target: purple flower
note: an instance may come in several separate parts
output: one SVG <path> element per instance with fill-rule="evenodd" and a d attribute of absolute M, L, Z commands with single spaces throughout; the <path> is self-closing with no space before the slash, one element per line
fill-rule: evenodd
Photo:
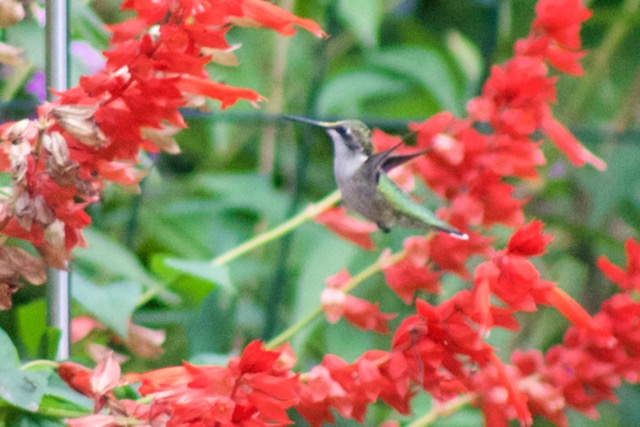
<path fill-rule="evenodd" d="M 25 88 L 27 92 L 35 96 L 38 100 L 42 102 L 46 99 L 46 80 L 44 71 L 38 69 L 33 75 L 30 80 L 26 85 Z"/>
<path fill-rule="evenodd" d="M 101 53 L 85 41 L 72 41 L 70 45 L 71 53 L 84 65 L 87 70 L 88 74 L 93 75 L 97 73 L 105 67 L 105 60 Z"/>

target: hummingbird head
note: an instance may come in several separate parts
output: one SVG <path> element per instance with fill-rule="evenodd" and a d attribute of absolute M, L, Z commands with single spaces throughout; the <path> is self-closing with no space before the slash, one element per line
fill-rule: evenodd
<path fill-rule="evenodd" d="M 283 115 L 282 117 L 289 120 L 305 123 L 324 128 L 330 136 L 336 146 L 343 146 L 348 150 L 355 154 L 360 153 L 369 156 L 373 153 L 373 149 L 371 142 L 371 132 L 367 125 L 361 121 L 357 120 L 346 120 L 335 122 L 330 122 L 318 121 L 299 116 Z"/>
<path fill-rule="evenodd" d="M 357 120 L 346 120 L 337 122 L 324 124 L 323 126 L 332 139 L 337 150 L 337 145 L 343 145 L 346 149 L 354 154 L 363 154 L 368 157 L 372 154 L 373 150 L 371 142 L 371 132 L 367 125 L 361 121 Z"/>
<path fill-rule="evenodd" d="M 366 161 L 373 154 L 373 148 L 371 142 L 371 132 L 367 125 L 361 121 L 357 120 L 347 120 L 335 122 L 329 122 L 317 121 L 303 117 L 295 116 L 282 116 L 286 119 L 305 123 L 324 128 L 332 139 L 334 147 L 334 174 L 339 184 L 352 178 L 354 174 Z"/>

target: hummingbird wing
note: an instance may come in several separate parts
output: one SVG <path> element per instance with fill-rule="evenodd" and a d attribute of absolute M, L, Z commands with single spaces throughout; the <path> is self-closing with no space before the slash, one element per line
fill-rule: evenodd
<path fill-rule="evenodd" d="M 461 232 L 452 226 L 435 216 L 436 215 L 423 206 L 417 203 L 406 193 L 401 189 L 384 173 L 380 173 L 377 188 L 393 205 L 396 210 L 403 214 L 438 230 L 449 234 L 454 237 L 467 240 L 469 235 Z"/>
<path fill-rule="evenodd" d="M 392 156 L 391 153 L 404 143 L 400 142 L 394 146 L 384 151 L 371 155 L 368 161 L 370 161 L 372 165 L 372 169 L 378 173 L 382 171 L 387 172 L 398 166 L 403 164 L 427 152 L 429 150 L 422 150 L 412 154 Z"/>

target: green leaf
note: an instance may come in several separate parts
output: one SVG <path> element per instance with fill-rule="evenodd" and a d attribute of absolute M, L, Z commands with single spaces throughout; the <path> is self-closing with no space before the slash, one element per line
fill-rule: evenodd
<path fill-rule="evenodd" d="M 589 225 L 594 228 L 598 227 L 609 213 L 617 209 L 630 193 L 630 189 L 637 188 L 640 183 L 640 178 L 637 159 L 640 158 L 640 147 L 630 144 L 621 144 L 614 147 L 603 156 L 608 165 L 607 174 L 588 167 L 575 172 L 583 186 L 588 192 L 591 197 L 592 208 L 589 215 Z"/>
<path fill-rule="evenodd" d="M 272 221 L 280 221 L 285 215 L 289 199 L 284 193 L 275 189 L 264 175 L 256 173 L 230 173 L 228 174 L 218 174 L 200 175 L 196 180 L 196 184 L 219 195 L 221 204 L 227 208 L 246 209 L 265 215 Z"/>
<path fill-rule="evenodd" d="M 135 309 L 142 292 L 141 286 L 135 283 L 119 282 L 107 285 L 98 285 L 91 282 L 80 274 L 75 274 L 72 282 L 73 298 L 101 322 L 106 325 L 122 338 L 126 339 L 128 335 L 128 326 L 129 320 Z"/>
<path fill-rule="evenodd" d="M 61 419 L 60 421 L 38 414 L 30 413 L 21 411 L 21 412 L 12 414 L 8 419 L 6 425 L 12 427 L 64 427 L 67 425 Z M 0 426 L 5 426 L 0 423 Z"/>
<path fill-rule="evenodd" d="M 126 248 L 112 240 L 93 227 L 89 227 L 83 231 L 89 247 L 76 249 L 74 253 L 75 258 L 83 267 L 93 270 L 98 274 L 105 276 L 105 281 L 122 280 L 124 279 L 151 287 L 155 287 L 159 286 L 155 279 L 149 275 L 135 255 Z"/>
<path fill-rule="evenodd" d="M 202 217 L 206 211 L 202 209 L 202 205 L 194 205 L 186 201 L 184 204 L 192 208 L 191 212 L 166 212 L 172 206 L 164 206 L 165 211 L 160 211 L 152 206 L 144 206 L 141 211 L 141 228 L 148 237 L 159 242 L 165 248 L 180 256 L 191 257 L 211 256 L 211 250 L 204 246 L 203 240 L 208 234 L 203 223 L 209 220 Z M 184 203 L 184 198 L 179 201 Z M 208 214 L 211 216 L 211 209 Z"/>
<path fill-rule="evenodd" d="M 33 70 L 33 64 L 27 62 L 22 63 L 22 64 L 11 67 L 11 72 L 7 74 L 7 76 L 3 77 L 3 84 L 0 93 L 0 101 L 7 102 L 11 100 L 26 82 L 32 74 Z"/>
<path fill-rule="evenodd" d="M 60 343 L 61 333 L 60 329 L 52 327 L 47 327 L 44 331 L 41 337 L 37 353 L 39 357 L 52 360 L 56 358 L 57 351 Z"/>
<path fill-rule="evenodd" d="M 152 270 L 167 280 L 173 282 L 171 288 L 182 296 L 186 298 L 191 305 L 199 305 L 215 287 L 219 286 L 229 293 L 235 293 L 236 290 L 232 284 L 227 266 L 215 266 L 208 260 L 186 260 L 167 257 L 160 255 L 156 255 L 152 258 L 151 265 Z"/>
<path fill-rule="evenodd" d="M 234 340 L 235 334 L 237 299 L 226 292 L 220 287 L 216 287 L 204 300 L 199 309 L 189 321 L 188 334 L 190 344 L 189 348 L 190 356 L 205 353 L 226 353 L 230 351 Z"/>
<path fill-rule="evenodd" d="M 452 31 L 447 38 L 447 42 L 448 52 L 450 53 L 462 74 L 465 89 L 463 99 L 466 100 L 477 95 L 479 91 L 480 80 L 482 76 L 483 68 L 483 61 L 476 45 L 475 45 L 461 33 L 457 31 Z"/>
<path fill-rule="evenodd" d="M 83 395 L 72 389 L 57 375 L 51 375 L 49 379 L 48 385 L 40 405 L 40 412 L 47 413 L 53 410 L 63 410 L 81 413 L 89 413 L 93 412 L 93 400 Z"/>
<path fill-rule="evenodd" d="M 296 245 L 292 252 L 298 254 L 301 274 L 295 286 L 296 291 L 291 322 L 292 324 L 305 317 L 320 304 L 320 295 L 325 286 L 325 279 L 343 268 L 347 268 L 350 260 L 359 253 L 359 249 L 352 244 L 346 242 L 329 233 L 321 227 L 311 227 L 300 231 L 300 239 L 296 239 Z M 293 342 L 295 347 L 304 342 L 312 331 L 308 329 L 296 334 Z"/>
<path fill-rule="evenodd" d="M 405 82 L 379 71 L 363 70 L 344 72 L 328 81 L 322 88 L 318 98 L 318 114 L 326 116 L 351 117 L 363 116 L 365 102 L 374 100 L 385 103 L 385 98 L 391 95 L 398 95 L 408 91 L 409 87 Z"/>
<path fill-rule="evenodd" d="M 452 71 L 441 53 L 433 49 L 415 46 L 396 46 L 379 51 L 375 51 L 367 57 L 367 63 L 391 73 L 398 79 L 403 77 L 415 83 L 432 95 L 439 102 L 441 109 L 460 112 L 461 104 L 459 95 L 461 91 L 456 86 Z"/>
<path fill-rule="evenodd" d="M 355 37 L 357 37 L 364 46 L 370 47 L 374 47 L 378 45 L 380 25 L 384 16 L 385 8 L 385 0 L 340 0 L 338 8 L 338 13 L 345 26 L 350 28 Z"/>
<path fill-rule="evenodd" d="M 0 368 L 0 399 L 1 399 L 13 405 L 29 411 L 36 411 L 45 392 L 50 372 L 42 370 L 36 371 L 23 371 L 13 368 Z"/>
<path fill-rule="evenodd" d="M 29 61 L 33 63 L 36 68 L 43 69 L 45 65 L 44 63 L 45 57 L 45 45 L 43 42 L 45 35 L 44 30 L 35 19 L 25 19 L 18 24 L 12 27 L 4 29 L 6 36 L 4 42 L 12 46 L 23 49 L 27 54 Z"/>
<path fill-rule="evenodd" d="M 71 27 L 72 33 L 71 35 L 73 39 L 80 39 L 85 41 L 100 50 L 106 49 L 108 46 L 109 33 L 105 28 L 104 24 L 100 18 L 93 10 L 90 4 L 85 0 L 73 0 L 72 5 L 69 9 L 70 13 L 70 21 L 74 23 Z"/>
<path fill-rule="evenodd" d="M 3 329 L 0 329 L 0 368 L 18 367 L 19 363 L 19 356 L 17 350 L 13 344 L 10 338 Z"/>
<path fill-rule="evenodd" d="M 16 307 L 17 313 L 18 330 L 22 341 L 31 355 L 36 356 L 41 342 L 41 339 L 46 329 L 46 302 L 45 298 L 39 298 Z"/>

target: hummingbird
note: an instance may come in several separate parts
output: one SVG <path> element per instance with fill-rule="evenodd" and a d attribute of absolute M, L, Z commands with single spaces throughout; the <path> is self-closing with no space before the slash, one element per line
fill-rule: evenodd
<path fill-rule="evenodd" d="M 441 220 L 425 207 L 417 203 L 388 177 L 387 172 L 425 153 L 425 150 L 403 155 L 392 155 L 402 142 L 382 152 L 373 153 L 371 130 L 360 120 L 346 120 L 334 122 L 317 121 L 303 117 L 285 115 L 285 119 L 301 122 L 324 128 L 332 140 L 334 148 L 334 175 L 346 207 L 358 213 L 368 220 L 374 222 L 381 231 L 388 232 L 395 225 L 407 228 L 427 231 L 435 229 L 465 241 L 469 236 Z"/>

